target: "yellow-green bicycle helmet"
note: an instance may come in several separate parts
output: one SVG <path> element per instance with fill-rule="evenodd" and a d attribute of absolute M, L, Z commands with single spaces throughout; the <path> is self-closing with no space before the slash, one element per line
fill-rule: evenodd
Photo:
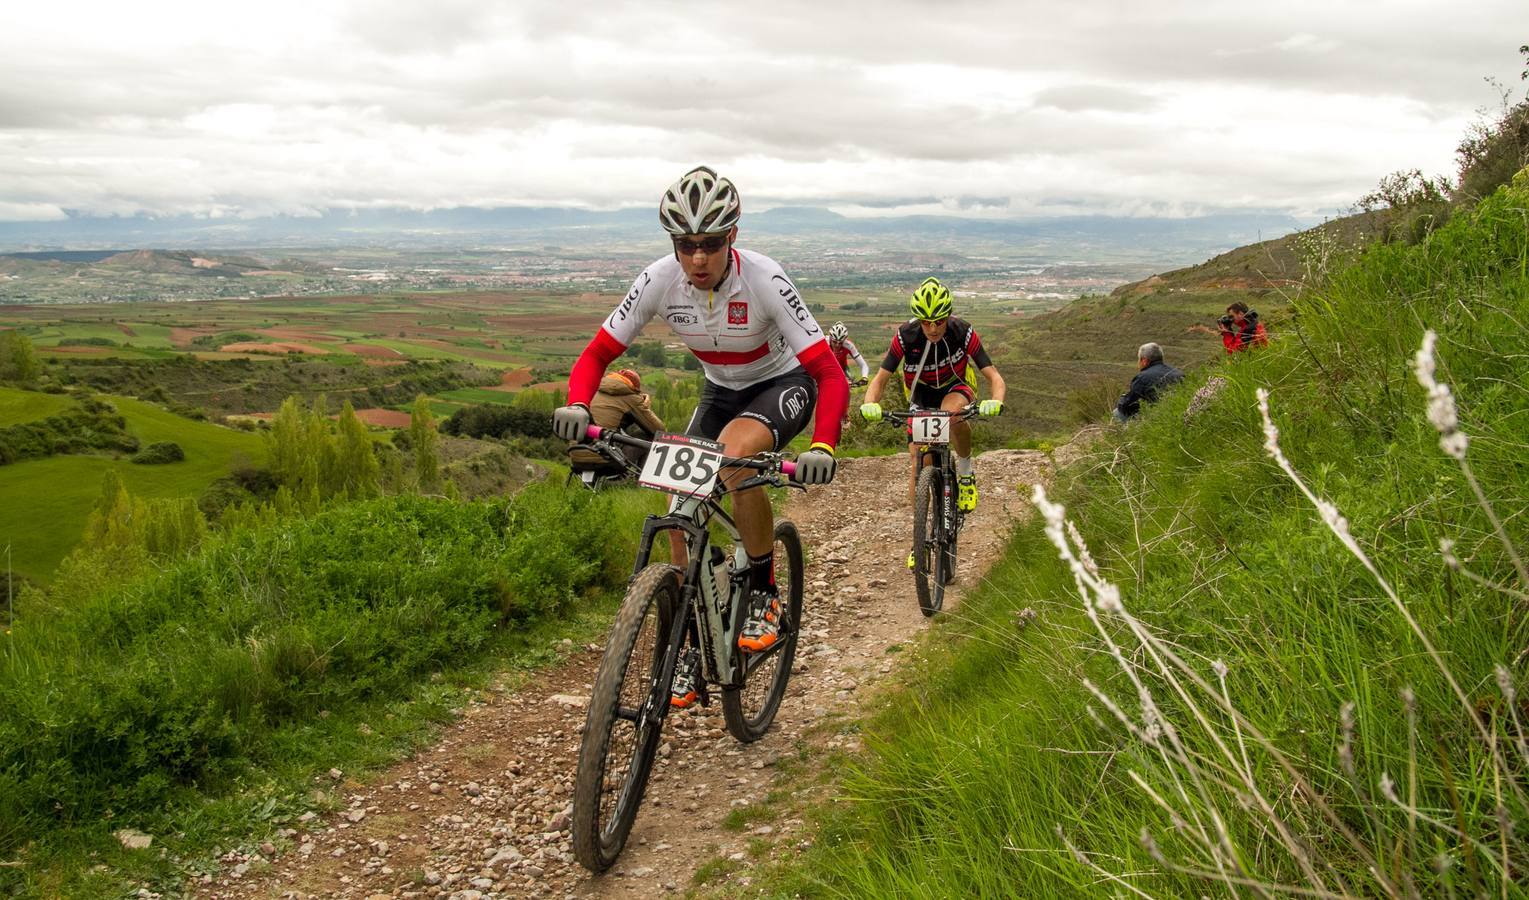
<path fill-rule="evenodd" d="M 910 299 L 910 309 L 914 317 L 923 320 L 941 320 L 949 317 L 952 313 L 953 306 L 951 293 L 937 278 L 931 277 L 926 279 L 912 295 Z"/>

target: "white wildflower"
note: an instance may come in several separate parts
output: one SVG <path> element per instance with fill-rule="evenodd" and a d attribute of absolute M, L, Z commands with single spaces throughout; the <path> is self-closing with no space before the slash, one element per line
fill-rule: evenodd
<path fill-rule="evenodd" d="M 1108 582 L 1102 582 L 1097 590 L 1098 596 L 1096 605 L 1099 610 L 1107 614 L 1117 615 L 1123 613 L 1124 608 L 1120 598 L 1120 593 L 1117 586 Z"/>
<path fill-rule="evenodd" d="M 1439 542 L 1440 552 L 1447 567 L 1456 571 L 1460 570 L 1462 566 L 1461 562 L 1453 552 L 1453 548 L 1456 544 L 1452 539 L 1446 538 L 1441 538 Z"/>
<path fill-rule="evenodd" d="M 1077 548 L 1080 561 L 1089 573 L 1097 577 L 1099 574 L 1099 570 L 1090 553 L 1085 542 L 1073 523 L 1068 519 L 1066 526 L 1072 541 Z"/>
<path fill-rule="evenodd" d="M 1434 349 L 1437 341 L 1437 334 L 1431 329 L 1425 333 L 1422 344 L 1414 359 L 1414 366 L 1417 378 L 1428 394 L 1428 418 L 1441 435 L 1440 446 L 1445 453 L 1458 460 L 1464 460 L 1469 442 L 1467 435 L 1458 430 L 1459 424 L 1457 408 L 1448 385 L 1439 383 L 1435 377 Z"/>
<path fill-rule="evenodd" d="M 1212 662 L 1213 670 L 1219 679 L 1224 681 L 1227 676 L 1229 669 L 1228 665 L 1222 660 L 1217 659 Z"/>
<path fill-rule="evenodd" d="M 1269 409 L 1269 393 L 1267 389 L 1260 387 L 1256 392 L 1263 423 L 1263 429 L 1266 438 L 1264 446 L 1269 455 L 1277 460 L 1283 460 L 1283 456 L 1278 443 L 1279 433 L 1278 428 L 1273 424 Z"/>
<path fill-rule="evenodd" d="M 1402 805 L 1396 790 L 1396 786 L 1394 781 L 1388 773 L 1383 772 L 1379 780 L 1379 787 L 1382 794 L 1386 799 L 1397 805 Z"/>
<path fill-rule="evenodd" d="M 1516 692 L 1511 673 L 1507 667 L 1499 663 L 1495 667 L 1495 673 L 1498 686 L 1505 699 L 1510 706 L 1514 703 Z"/>
<path fill-rule="evenodd" d="M 1150 693 L 1143 687 L 1139 692 L 1142 707 L 1143 723 L 1143 729 L 1142 736 L 1145 742 L 1154 746 L 1163 733 L 1164 729 L 1162 718 Z"/>

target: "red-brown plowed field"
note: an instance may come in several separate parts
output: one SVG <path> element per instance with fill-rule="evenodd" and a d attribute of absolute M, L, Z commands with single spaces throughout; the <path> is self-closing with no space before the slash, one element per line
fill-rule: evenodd
<path fill-rule="evenodd" d="M 187 347 L 191 345 L 192 341 L 199 337 L 216 333 L 214 328 L 192 328 L 177 326 L 173 326 L 170 331 L 169 339 L 174 347 Z"/>
<path fill-rule="evenodd" d="M 487 388 L 495 391 L 516 392 L 530 385 L 532 381 L 532 373 L 530 367 L 525 367 L 503 372 L 501 384 Z"/>
<path fill-rule="evenodd" d="M 355 411 L 357 417 L 367 425 L 376 427 L 399 428 L 408 428 L 411 422 L 410 414 L 394 410 L 378 408 L 368 408 Z"/>
<path fill-rule="evenodd" d="M 536 314 L 494 316 L 485 318 L 485 323 L 500 329 L 519 335 L 545 334 L 554 335 L 586 334 L 594 331 L 603 320 L 608 311 L 592 312 L 584 314 L 568 314 L 558 315 Z"/>
<path fill-rule="evenodd" d="M 311 342 L 324 343 L 333 341 L 333 337 L 323 333 L 297 329 L 276 327 L 274 328 L 256 329 L 257 333 L 263 334 L 281 341 Z"/>

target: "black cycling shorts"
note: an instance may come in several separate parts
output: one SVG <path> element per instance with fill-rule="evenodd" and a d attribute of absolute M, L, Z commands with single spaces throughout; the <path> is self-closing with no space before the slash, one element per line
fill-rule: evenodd
<path fill-rule="evenodd" d="M 921 382 L 915 385 L 910 398 L 911 405 L 924 409 L 940 409 L 945 397 L 952 393 L 958 393 L 965 397 L 968 404 L 975 400 L 975 394 L 971 387 L 965 381 L 958 381 L 949 385 L 937 388 Z"/>
<path fill-rule="evenodd" d="M 727 424 L 737 418 L 754 419 L 769 428 L 774 442 L 773 450 L 780 450 L 805 428 L 811 418 L 817 396 L 817 384 L 802 368 L 740 390 L 727 389 L 708 381 L 704 384 L 698 404 L 686 430 L 686 435 L 716 439 Z"/>

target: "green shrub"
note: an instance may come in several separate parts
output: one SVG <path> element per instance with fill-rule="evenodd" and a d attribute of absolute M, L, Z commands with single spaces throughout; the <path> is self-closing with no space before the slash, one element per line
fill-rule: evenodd
<path fill-rule="evenodd" d="M 137 464 L 163 464 L 183 461 L 185 457 L 184 451 L 179 444 L 171 441 L 160 441 L 149 445 L 131 457 L 130 461 Z"/>
<path fill-rule="evenodd" d="M 212 784 L 275 751 L 280 730 L 353 702 L 397 694 L 445 664 L 482 653 L 499 634 L 565 611 L 573 599 L 624 584 L 643 509 L 624 497 L 533 484 L 510 501 L 462 504 L 407 495 L 327 509 L 305 521 L 244 516 L 251 525 L 206 545 L 201 553 L 131 580 L 77 595 L 52 595 L 23 605 L 0 658 L 0 850 L 62 824 L 90 821 L 108 807 L 120 814 L 151 808 L 190 786 Z"/>
<path fill-rule="evenodd" d="M 0 428 L 0 464 L 8 464 L 22 459 L 37 458 L 58 454 L 78 454 L 99 451 L 134 453 L 140 448 L 138 439 L 126 431 L 126 420 L 108 403 L 86 396 L 73 408 L 41 420 Z"/>

